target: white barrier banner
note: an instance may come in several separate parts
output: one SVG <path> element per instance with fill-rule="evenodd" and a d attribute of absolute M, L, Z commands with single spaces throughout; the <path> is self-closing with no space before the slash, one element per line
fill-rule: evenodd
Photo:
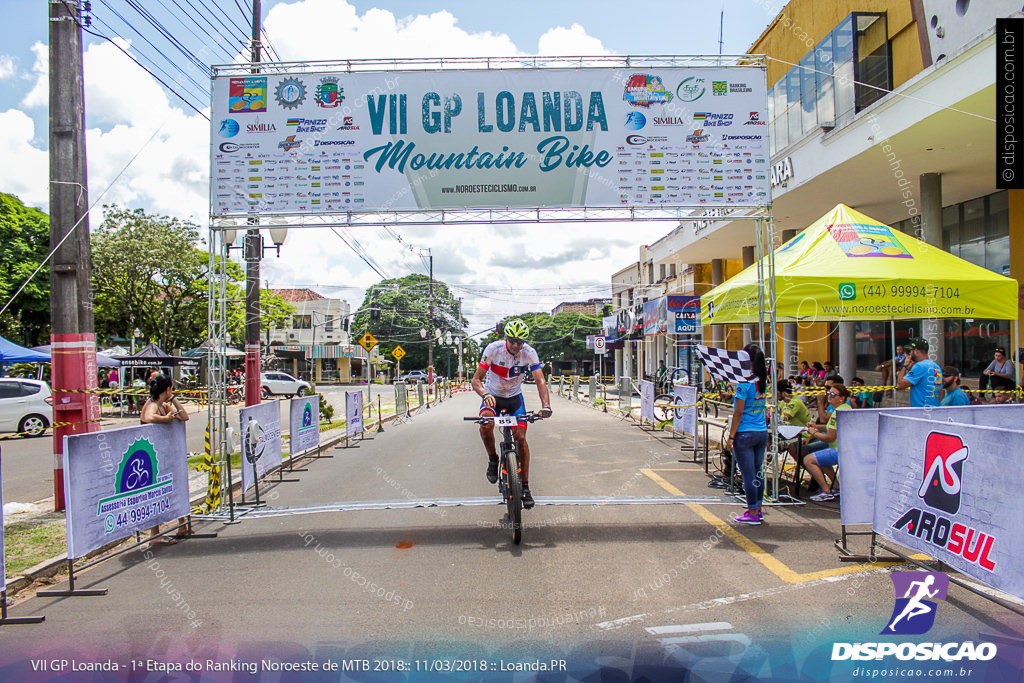
<path fill-rule="evenodd" d="M 292 456 L 318 447 L 320 443 L 319 420 L 319 395 L 304 396 L 290 399 L 290 412 L 289 416 L 290 428 L 290 452 Z"/>
<path fill-rule="evenodd" d="M 283 461 L 282 448 L 282 431 L 280 413 L 280 405 L 277 400 L 241 408 L 239 413 L 242 460 L 241 464 L 243 492 L 253 486 L 258 478 L 262 478 L 272 469 L 281 465 Z"/>
<path fill-rule="evenodd" d="M 885 414 L 996 427 L 1024 424 L 1024 405 L 1011 405 L 1007 404 L 934 408 L 890 408 L 849 410 L 839 411 L 837 419 L 837 429 L 840 436 L 840 491 L 841 522 L 846 525 L 861 524 L 871 524 L 874 495 L 879 416 Z"/>
<path fill-rule="evenodd" d="M 395 388 L 396 410 L 396 415 L 400 416 L 408 414 L 408 387 L 403 383 L 394 384 Z"/>
<path fill-rule="evenodd" d="M 654 382 L 647 380 L 642 380 L 640 384 L 641 403 L 640 410 L 640 414 L 641 420 L 648 420 L 654 423 L 654 405 L 655 399 Z"/>
<path fill-rule="evenodd" d="M 873 530 L 884 538 L 937 559 L 963 574 L 1020 598 L 1024 598 L 1024 567 L 1020 559 L 1024 554 L 1024 500 L 1013 494 L 1013 483 L 1024 481 L 1024 432 L 884 414 L 879 419 L 879 438 Z"/>
<path fill-rule="evenodd" d="M 363 431 L 363 393 L 355 390 L 354 392 L 346 392 L 346 435 L 350 437 L 359 434 Z M 422 384 L 420 384 L 417 389 L 422 392 Z"/>
<path fill-rule="evenodd" d="M 215 76 L 212 85 L 211 175 L 213 214 L 279 213 L 552 207 L 765 206 L 770 188 L 765 71 L 757 67 L 677 67 L 427 70 L 353 73 L 312 71 L 314 64 L 273 75 Z"/>
<path fill-rule="evenodd" d="M 674 386 L 675 403 L 684 405 L 686 407 L 674 409 L 673 430 L 693 436 L 696 440 L 697 432 L 697 386 Z"/>
<path fill-rule="evenodd" d="M 187 451 L 185 423 L 177 421 L 165 424 L 149 424 L 65 437 L 63 454 L 68 557 L 75 559 L 109 543 L 189 514 Z"/>

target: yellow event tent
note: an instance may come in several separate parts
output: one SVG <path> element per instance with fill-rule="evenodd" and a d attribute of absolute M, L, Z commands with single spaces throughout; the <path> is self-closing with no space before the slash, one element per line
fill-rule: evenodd
<path fill-rule="evenodd" d="M 926 318 L 1018 319 L 1018 286 L 1015 280 L 992 272 L 893 229 L 841 203 L 775 252 L 776 321 L 783 322 L 892 320 Z M 763 285 L 758 279 L 756 263 L 701 297 L 702 325 L 758 322 L 758 295 Z"/>

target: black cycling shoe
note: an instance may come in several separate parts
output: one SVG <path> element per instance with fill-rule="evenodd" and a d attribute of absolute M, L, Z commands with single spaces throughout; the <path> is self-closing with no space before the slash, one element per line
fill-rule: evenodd
<path fill-rule="evenodd" d="M 495 484 L 498 479 L 498 462 L 497 458 L 492 460 L 489 460 L 486 473 L 486 478 L 490 484 Z"/>
<path fill-rule="evenodd" d="M 533 508 L 535 504 L 534 498 L 533 498 L 529 488 L 527 487 L 523 489 L 521 498 L 523 509 L 529 510 Z"/>

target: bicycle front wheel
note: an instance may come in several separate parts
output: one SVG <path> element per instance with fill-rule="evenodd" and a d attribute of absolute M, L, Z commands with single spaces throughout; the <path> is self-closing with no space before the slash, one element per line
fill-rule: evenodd
<path fill-rule="evenodd" d="M 521 543 L 522 535 L 522 483 L 519 469 L 518 454 L 515 447 L 505 452 L 506 479 L 507 483 L 506 500 L 508 517 L 512 530 L 512 542 L 517 545 Z"/>
<path fill-rule="evenodd" d="M 671 394 L 665 393 L 655 397 L 654 412 L 655 422 L 662 423 L 673 419 L 673 409 L 665 404 L 671 404 L 675 403 L 675 397 Z"/>

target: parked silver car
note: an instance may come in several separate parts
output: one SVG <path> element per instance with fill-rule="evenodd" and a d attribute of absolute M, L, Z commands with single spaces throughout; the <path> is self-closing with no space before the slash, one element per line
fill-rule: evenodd
<path fill-rule="evenodd" d="M 52 391 L 46 382 L 31 379 L 13 378 L 0 378 L 0 432 L 16 432 L 26 436 L 41 436 L 50 425 L 52 418 Z"/>
<path fill-rule="evenodd" d="M 261 392 L 262 398 L 266 399 L 273 395 L 302 396 L 311 392 L 311 385 L 307 382 L 296 378 L 286 373 L 278 371 L 261 373 Z"/>

